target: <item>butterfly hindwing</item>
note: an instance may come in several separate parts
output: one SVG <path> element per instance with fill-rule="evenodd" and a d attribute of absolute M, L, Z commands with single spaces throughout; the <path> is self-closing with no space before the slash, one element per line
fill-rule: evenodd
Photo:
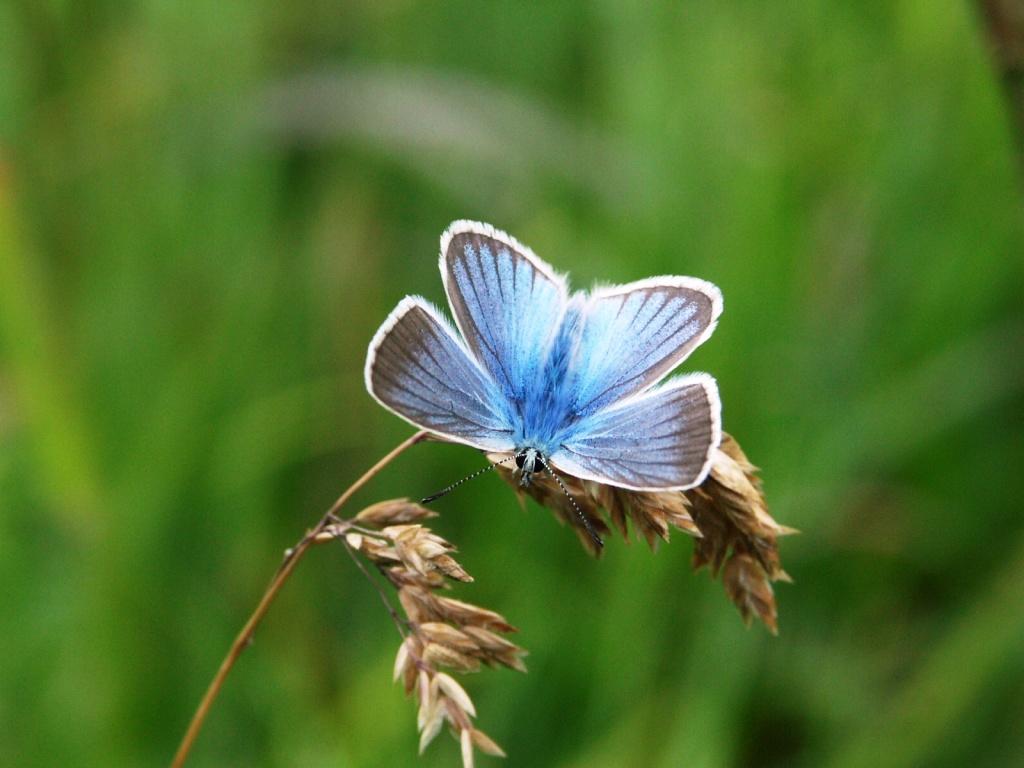
<path fill-rule="evenodd" d="M 511 430 L 500 406 L 500 397 L 489 377 L 473 360 L 434 308 L 420 297 L 407 297 L 400 303 L 381 327 L 370 344 L 365 370 L 366 385 L 370 393 L 385 407 L 417 426 L 485 450 L 507 451 L 512 449 Z"/>
<path fill-rule="evenodd" d="M 722 310 L 722 297 L 717 287 L 705 281 L 687 277 L 659 277 L 596 291 L 590 298 L 583 317 L 573 383 L 578 414 L 586 416 L 653 385 L 671 371 L 711 334 Z"/>
<path fill-rule="evenodd" d="M 506 234 L 485 224 L 457 220 L 442 235 L 440 267 L 451 309 L 468 346 L 483 368 L 488 371 L 509 402 L 521 401 L 525 390 L 535 379 L 561 322 L 567 295 L 566 281 L 531 251 Z"/>
<path fill-rule="evenodd" d="M 686 489 L 702 482 L 709 470 L 713 452 L 721 440 L 720 402 L 715 380 L 708 374 L 694 374 L 677 378 L 660 388 L 630 398 L 609 408 L 600 410 L 579 423 L 574 433 L 566 436 L 561 445 L 549 458 L 555 467 L 573 476 L 636 490 Z"/>

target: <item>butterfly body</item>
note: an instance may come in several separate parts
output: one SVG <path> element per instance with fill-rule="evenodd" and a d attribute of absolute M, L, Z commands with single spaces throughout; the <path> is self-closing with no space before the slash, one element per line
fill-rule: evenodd
<path fill-rule="evenodd" d="M 667 276 L 570 295 L 565 280 L 513 238 L 484 224 L 460 221 L 452 224 L 443 236 L 439 266 L 457 326 L 457 332 L 430 303 L 419 297 L 404 298 L 371 341 L 366 367 L 367 388 L 378 401 L 413 424 L 486 451 L 513 453 L 526 483 L 532 473 L 552 466 L 577 477 L 640 490 L 691 487 L 703 480 L 720 437 L 720 408 L 715 381 L 705 373 L 679 377 L 655 386 L 711 332 L 721 311 L 721 294 L 712 284 L 692 278 Z"/>

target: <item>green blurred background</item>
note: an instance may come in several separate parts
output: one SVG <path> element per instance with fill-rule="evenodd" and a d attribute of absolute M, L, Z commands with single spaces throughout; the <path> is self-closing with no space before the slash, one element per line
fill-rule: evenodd
<path fill-rule="evenodd" d="M 461 546 L 461 560 L 477 580 L 454 594 L 506 613 L 531 653 L 529 675 L 487 671 L 466 680 L 484 729 L 508 750 L 510 766 L 996 766 L 1024 764 L 1024 479 L 1024 327 L 1021 198 L 1012 131 L 976 9 L 967 3 L 826 1 L 635 4 L 470 2 L 0 2 L 0 765 L 161 765 L 168 761 L 206 683 L 288 547 L 350 481 L 411 430 L 365 395 L 362 371 L 367 340 L 403 294 L 444 298 L 435 259 L 439 234 L 452 218 L 478 218 L 510 231 L 582 286 L 669 273 L 699 275 L 723 287 L 727 309 L 713 339 L 686 364 L 719 377 L 727 426 L 762 469 L 773 514 L 804 532 L 781 543 L 784 564 L 797 583 L 778 586 L 781 636 L 744 627 L 717 583 L 689 572 L 690 542 L 680 534 L 656 553 L 613 541 L 600 563 L 585 556 L 573 535 L 531 502 L 524 513 L 497 477 L 481 479 L 443 500 L 435 529 Z M 193 753 L 192 766 L 453 766 L 457 745 L 445 736 L 417 761 L 414 707 L 389 680 L 397 636 L 376 596 L 338 548 L 319 548 L 304 562 L 230 679 Z M 406 455 L 359 496 L 359 503 L 431 492 L 481 465 L 479 455 L 458 446 L 425 445 Z"/>

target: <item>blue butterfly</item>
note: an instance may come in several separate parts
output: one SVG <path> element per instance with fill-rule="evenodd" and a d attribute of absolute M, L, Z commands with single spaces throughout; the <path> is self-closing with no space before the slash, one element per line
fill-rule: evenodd
<path fill-rule="evenodd" d="M 367 389 L 378 402 L 413 425 L 484 451 L 513 454 L 526 484 L 533 473 L 550 466 L 575 477 L 632 490 L 685 490 L 703 482 L 721 438 L 721 405 L 715 380 L 705 372 L 661 380 L 712 333 L 722 309 L 722 294 L 715 285 L 695 278 L 668 276 L 569 294 L 566 279 L 510 236 L 484 223 L 456 220 L 441 236 L 440 271 L 458 332 L 431 303 L 416 295 L 404 298 L 380 327 L 370 344 L 364 373 Z"/>

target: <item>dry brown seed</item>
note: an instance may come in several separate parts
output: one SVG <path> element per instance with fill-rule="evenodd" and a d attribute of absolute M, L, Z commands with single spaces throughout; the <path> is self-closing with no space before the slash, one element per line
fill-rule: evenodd
<path fill-rule="evenodd" d="M 406 670 L 412 660 L 409 651 L 410 638 L 406 638 L 400 645 L 398 652 L 395 659 L 393 670 L 393 681 L 397 681 L 401 677 L 403 677 Z"/>
<path fill-rule="evenodd" d="M 424 670 L 420 670 L 418 675 L 417 688 L 419 699 L 418 729 L 422 729 L 426 721 L 426 716 L 436 704 L 436 700 L 431 696 L 430 681 L 430 675 Z"/>
<path fill-rule="evenodd" d="M 474 626 L 464 626 L 461 631 L 469 636 L 481 650 L 493 652 L 524 652 L 521 648 L 507 639 L 500 636 L 495 633 L 483 628 Z"/>
<path fill-rule="evenodd" d="M 754 616 L 758 617 L 773 634 L 777 634 L 777 613 L 773 590 L 768 576 L 757 560 L 749 555 L 739 554 L 732 557 L 726 565 L 723 574 L 723 583 L 730 598 L 738 608 L 748 626 Z"/>
<path fill-rule="evenodd" d="M 467 583 L 473 582 L 473 578 L 464 570 L 460 564 L 447 554 L 443 554 L 434 558 L 431 563 L 439 570 L 447 576 L 455 580 Z"/>
<path fill-rule="evenodd" d="M 402 524 L 387 526 L 381 530 L 382 534 L 392 541 L 396 541 L 403 538 L 407 540 L 415 537 L 417 533 L 423 527 L 417 524 Z"/>
<path fill-rule="evenodd" d="M 477 729 L 472 729 L 472 739 L 475 746 L 482 751 L 487 754 L 498 757 L 506 757 L 505 752 L 488 736 L 483 732 Z"/>
<path fill-rule="evenodd" d="M 418 524 L 398 525 L 385 527 L 382 532 L 386 537 L 395 541 L 401 541 L 408 544 L 414 544 L 419 548 L 424 549 L 424 556 L 430 556 L 454 549 L 454 546 L 428 529 Z"/>
<path fill-rule="evenodd" d="M 471 729 L 463 729 L 460 735 L 461 757 L 462 755 L 463 768 L 473 768 L 474 762 L 472 734 Z"/>
<path fill-rule="evenodd" d="M 673 527 L 694 538 L 700 538 L 702 535 L 696 523 L 688 512 L 685 511 L 679 514 L 671 513 L 668 519 L 669 524 Z"/>
<path fill-rule="evenodd" d="M 415 664 L 411 664 L 406 667 L 403 679 L 403 691 L 408 696 L 415 688 L 418 675 L 418 671 Z"/>
<path fill-rule="evenodd" d="M 477 643 L 461 631 L 445 623 L 437 622 L 427 622 L 418 625 L 417 631 L 430 642 L 442 644 L 461 652 L 474 651 L 477 647 Z"/>
<path fill-rule="evenodd" d="M 433 560 L 445 555 L 455 548 L 432 534 L 421 533 L 412 540 L 413 541 L 419 555 L 426 560 Z"/>
<path fill-rule="evenodd" d="M 456 624 L 469 625 L 477 625 L 503 632 L 518 632 L 517 628 L 511 625 L 498 613 L 454 598 L 444 597 L 435 597 L 436 609 L 439 616 Z"/>
<path fill-rule="evenodd" d="M 439 672 L 435 674 L 432 684 L 437 687 L 455 703 L 462 710 L 472 717 L 476 717 L 476 711 L 472 701 L 468 694 L 456 680 L 444 672 Z"/>
<path fill-rule="evenodd" d="M 394 525 L 412 523 L 431 518 L 436 517 L 437 513 L 411 501 L 406 498 L 399 498 L 374 504 L 362 510 L 355 519 L 363 524 L 378 528 Z"/>
<path fill-rule="evenodd" d="M 361 549 L 364 540 L 362 535 L 357 533 L 350 533 L 346 535 L 345 540 L 350 548 L 357 551 Z"/>
<path fill-rule="evenodd" d="M 425 577 L 435 568 L 452 578 L 462 581 L 472 580 L 462 567 L 446 553 L 455 550 L 452 545 L 418 525 L 390 526 L 382 532 L 393 540 L 396 552 L 406 566 Z"/>
<path fill-rule="evenodd" d="M 406 638 L 404 645 L 408 648 L 409 656 L 409 661 L 406 665 L 403 674 L 403 688 L 406 695 L 409 695 L 416 687 L 419 677 L 419 671 L 417 664 L 419 658 L 421 654 L 422 646 L 418 640 L 413 634 Z"/>
<path fill-rule="evenodd" d="M 499 664 L 519 672 L 524 673 L 528 671 L 524 662 L 522 661 L 521 656 L 527 653 L 521 649 L 515 652 L 496 654 L 493 658 L 487 661 Z"/>
<path fill-rule="evenodd" d="M 613 525 L 619 532 L 624 540 L 629 541 L 626 507 L 620 494 L 612 487 L 594 483 L 594 498 L 597 506 L 602 507 L 606 510 Z"/>
<path fill-rule="evenodd" d="M 397 587 L 411 586 L 431 590 L 442 588 L 446 586 L 445 578 L 441 572 L 431 571 L 425 574 L 421 574 L 405 567 L 397 565 L 386 570 L 385 574 L 391 583 Z"/>
<path fill-rule="evenodd" d="M 426 748 L 439 732 L 446 718 L 446 712 L 443 706 L 435 705 L 432 711 L 428 713 L 420 729 L 421 733 L 419 744 L 419 754 L 422 755 Z"/>
<path fill-rule="evenodd" d="M 480 665 L 478 660 L 451 648 L 437 643 L 427 643 L 422 654 L 423 661 L 429 664 L 443 666 L 464 671 L 477 671 Z"/>
<path fill-rule="evenodd" d="M 429 605 L 429 593 L 417 585 L 410 584 L 399 589 L 398 595 L 399 601 L 408 619 L 415 623 L 432 620 L 433 616 L 425 607 Z"/>
<path fill-rule="evenodd" d="M 398 563 L 400 559 L 395 549 L 384 542 L 375 538 L 363 535 L 360 544 L 360 551 L 366 555 L 371 561 L 378 563 Z"/>
<path fill-rule="evenodd" d="M 417 550 L 412 541 L 408 539 L 404 540 L 400 538 L 395 540 L 395 550 L 398 556 L 405 565 L 411 570 L 425 576 L 429 573 L 429 569 L 426 563 Z"/>

